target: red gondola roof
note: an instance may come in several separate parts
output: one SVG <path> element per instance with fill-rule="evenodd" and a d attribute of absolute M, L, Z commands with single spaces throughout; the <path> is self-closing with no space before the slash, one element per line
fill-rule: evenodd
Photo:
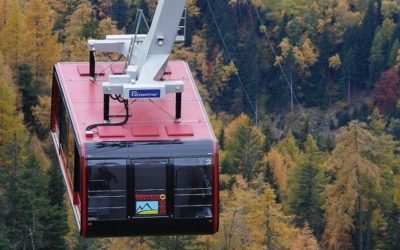
<path fill-rule="evenodd" d="M 130 101 L 129 110 L 130 117 L 127 125 L 116 127 L 98 127 L 92 130 L 97 131 L 93 136 L 86 136 L 85 131 L 86 127 L 92 124 L 103 122 L 103 96 L 101 83 L 108 80 L 108 75 L 120 73 L 122 69 L 123 64 L 97 63 L 96 72 L 105 72 L 98 77 L 96 82 L 89 81 L 88 72 L 88 63 L 57 63 L 56 69 L 59 80 L 78 139 L 80 143 L 102 141 L 149 141 L 172 140 L 184 140 L 215 139 L 195 84 L 187 64 L 183 61 L 169 61 L 166 72 L 165 80 L 182 80 L 184 84 L 184 91 L 182 95 L 182 123 L 174 123 L 175 109 L 175 94 L 167 94 L 165 98 L 151 101 L 145 100 Z M 120 115 L 120 117 L 111 117 L 111 122 L 119 122 L 124 119 L 125 111 L 123 104 L 116 101 L 110 100 L 110 115 Z"/>

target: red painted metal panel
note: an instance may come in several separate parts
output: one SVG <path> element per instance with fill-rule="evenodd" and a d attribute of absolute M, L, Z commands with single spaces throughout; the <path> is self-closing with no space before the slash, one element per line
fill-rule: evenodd
<path fill-rule="evenodd" d="M 169 125 L 165 126 L 166 131 L 169 136 L 193 136 L 193 130 L 191 126 L 189 125 L 175 124 L 171 124 L 173 125 Z"/>
<path fill-rule="evenodd" d="M 124 72 L 125 65 L 123 64 L 113 64 L 112 63 L 111 68 L 112 73 L 117 75 L 119 74 L 123 74 Z"/>
<path fill-rule="evenodd" d="M 81 192 L 81 233 L 80 231 L 81 236 L 86 237 L 87 227 L 87 207 L 88 201 L 87 186 L 87 182 L 86 161 L 85 157 L 86 153 L 86 149 L 84 145 L 85 144 L 80 144 L 81 152 L 80 151 L 81 163 Z"/>
<path fill-rule="evenodd" d="M 157 136 L 157 138 L 160 134 L 158 126 L 148 125 L 132 125 L 131 128 L 132 132 L 135 137 L 153 137 Z"/>
<path fill-rule="evenodd" d="M 100 137 L 123 137 L 126 135 L 122 126 L 100 126 L 96 128 Z"/>
<path fill-rule="evenodd" d="M 78 71 L 80 76 L 89 76 L 89 65 L 78 65 L 77 68 Z M 96 65 L 95 68 L 95 73 L 99 75 L 104 75 L 104 70 L 102 66 L 100 65 Z"/>
<path fill-rule="evenodd" d="M 56 126 L 57 116 L 59 113 L 59 109 L 60 105 L 59 100 L 59 91 L 58 86 L 56 80 L 53 75 L 52 91 L 51 110 L 51 119 L 50 121 L 51 125 L 50 127 L 52 132 L 56 132 Z"/>
<path fill-rule="evenodd" d="M 165 126 L 175 126 L 175 94 L 167 94 L 165 98 L 151 101 L 147 100 L 138 100 L 129 104 L 130 117 L 127 124 L 123 127 L 122 131 L 115 133 L 114 129 L 101 131 L 101 133 L 95 134 L 91 137 L 86 137 L 85 131 L 86 127 L 92 124 L 103 122 L 103 103 L 102 82 L 108 81 L 108 77 L 112 72 L 112 68 L 116 69 L 124 67 L 124 63 L 98 63 L 97 66 L 101 66 L 104 72 L 104 76 L 98 76 L 96 82 L 90 81 L 88 76 L 83 76 L 78 72 L 77 67 L 83 66 L 88 67 L 88 63 L 57 63 L 56 69 L 64 96 L 75 128 L 79 143 L 98 141 L 139 141 L 144 139 L 140 136 L 136 136 L 129 127 L 138 125 L 145 126 L 151 126 L 158 129 L 159 134 L 146 136 L 146 140 L 166 140 L 187 139 L 189 135 L 194 137 L 191 139 L 210 139 L 215 140 L 215 138 L 207 118 L 190 71 L 187 65 L 184 61 L 170 61 L 167 66 L 171 74 L 165 75 L 164 80 L 180 80 L 184 82 L 184 91 L 182 97 L 182 121 L 180 124 L 186 133 L 167 133 Z M 116 101 L 111 101 L 110 106 L 110 115 L 124 115 L 125 111 L 123 105 Z M 120 117 L 112 117 L 110 122 L 120 122 L 124 119 Z M 187 130 L 187 126 L 191 127 L 192 131 Z M 102 130 L 100 126 L 98 129 Z"/>
<path fill-rule="evenodd" d="M 219 226 L 219 175 L 219 159 L 218 146 L 215 142 L 214 146 L 214 150 L 213 155 L 214 155 L 213 162 L 213 229 L 214 233 L 218 232 Z"/>
<path fill-rule="evenodd" d="M 130 115 L 127 125 L 120 127 L 97 127 L 97 133 L 90 137 L 86 137 L 85 128 L 91 124 L 103 122 L 103 103 L 102 82 L 108 81 L 109 74 L 118 74 L 123 67 L 124 63 L 98 63 L 96 69 L 97 73 L 103 71 L 104 75 L 99 75 L 96 82 L 90 81 L 88 75 L 88 63 L 60 63 L 55 66 L 56 73 L 60 81 L 60 87 L 69 110 L 78 143 L 81 148 L 81 192 L 80 196 L 81 220 L 81 235 L 85 237 L 88 225 L 87 216 L 87 175 L 85 161 L 85 150 L 84 146 L 86 142 L 109 141 L 136 141 L 183 140 L 198 140 L 207 139 L 216 141 L 191 73 L 186 63 L 182 61 L 169 61 L 168 66 L 168 74 L 164 76 L 164 80 L 180 80 L 184 82 L 184 92 L 182 98 L 182 121 L 179 125 L 175 123 L 175 94 L 167 94 L 165 98 L 151 101 L 147 100 L 138 100 L 129 104 L 129 111 Z M 213 178 L 213 228 L 216 233 L 218 229 L 218 208 L 219 204 L 218 189 L 218 150 L 215 144 Z M 124 117 L 116 117 L 112 115 L 125 115 L 124 105 L 116 101 L 111 101 L 110 108 L 111 122 L 121 122 Z M 67 184 L 71 188 L 71 181 L 68 176 Z"/>

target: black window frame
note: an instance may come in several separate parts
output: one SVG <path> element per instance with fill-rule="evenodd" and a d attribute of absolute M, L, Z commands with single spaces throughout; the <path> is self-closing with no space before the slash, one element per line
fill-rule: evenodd
<path fill-rule="evenodd" d="M 81 180 L 81 158 L 80 149 L 75 133 L 71 117 L 66 104 L 65 99 L 58 82 L 58 79 L 55 75 L 54 80 L 56 81 L 54 85 L 56 89 L 54 98 L 57 98 L 57 106 L 54 110 L 56 118 L 56 124 L 55 125 L 58 132 L 59 147 L 59 151 L 62 151 L 64 158 L 64 164 L 66 168 L 66 172 L 69 176 L 71 181 L 72 181 L 73 191 L 80 195 L 81 190 L 80 186 Z"/>
<path fill-rule="evenodd" d="M 87 195 L 88 203 L 87 201 L 88 206 L 87 209 L 88 217 L 90 217 L 90 198 L 96 198 L 96 194 L 100 194 L 104 198 L 108 198 L 103 196 L 109 193 L 108 199 L 110 198 L 109 202 L 115 198 L 122 198 L 119 196 L 125 196 L 125 202 L 122 203 L 125 205 L 124 215 L 122 219 L 122 217 L 116 218 L 92 220 L 90 221 L 106 221 L 121 220 L 125 220 L 129 218 L 128 211 L 128 206 L 127 202 L 129 195 L 127 188 L 128 186 L 128 179 L 127 170 L 129 162 L 125 159 L 119 159 L 112 158 L 108 159 L 93 159 L 87 160 L 87 189 L 88 197 Z M 123 189 L 119 190 L 114 190 L 110 188 L 110 185 L 108 185 L 108 189 L 104 187 L 106 189 L 99 189 L 91 187 L 91 181 L 95 180 L 91 176 L 98 171 L 103 167 L 109 168 L 113 165 L 115 165 L 115 169 L 123 170 L 116 175 L 115 176 L 116 172 L 108 171 L 112 174 L 114 174 L 115 182 L 120 181 Z M 113 178 L 110 178 L 110 184 L 113 180 Z M 106 166 L 98 167 L 102 164 Z M 113 197 L 113 193 L 117 195 Z M 93 170 L 97 170 L 96 171 L 92 173 Z M 94 166 L 96 169 L 93 169 Z M 113 209 L 112 207 L 109 208 Z M 93 193 L 93 195 L 90 194 Z"/>
<path fill-rule="evenodd" d="M 173 206 L 173 202 L 170 190 L 171 190 L 171 186 L 169 178 L 171 169 L 170 159 L 161 157 L 162 158 L 147 158 L 143 159 L 139 158 L 135 158 L 130 160 L 129 168 L 128 172 L 129 180 L 129 185 L 128 189 L 129 197 L 131 197 L 128 202 L 128 206 L 129 206 L 128 210 L 129 218 L 134 219 L 149 218 L 149 217 L 153 218 L 157 218 L 170 217 L 171 213 L 171 209 Z M 136 182 L 135 184 L 136 178 L 136 168 L 138 163 L 141 164 L 152 163 L 154 162 L 164 162 L 165 174 L 164 181 L 165 179 L 165 191 L 164 193 L 166 197 L 166 213 L 162 215 L 150 215 L 142 216 L 136 214 Z"/>

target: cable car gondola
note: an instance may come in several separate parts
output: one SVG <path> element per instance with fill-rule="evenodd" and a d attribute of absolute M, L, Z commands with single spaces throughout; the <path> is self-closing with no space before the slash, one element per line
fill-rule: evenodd
<path fill-rule="evenodd" d="M 89 40 L 90 62 L 77 63 L 73 62 L 55 64 L 53 78 L 51 120 L 51 132 L 59 162 L 80 234 L 84 237 L 100 237 L 142 235 L 195 234 L 212 234 L 218 231 L 218 193 L 218 146 L 193 78 L 186 62 L 178 60 L 172 61 L 167 60 L 176 35 L 176 28 L 180 21 L 185 2 L 181 0 L 168 1 L 160 0 L 148 35 L 125 35 L 109 36 L 104 40 Z M 127 63 L 95 62 L 95 52 L 119 52 L 128 59 Z"/>

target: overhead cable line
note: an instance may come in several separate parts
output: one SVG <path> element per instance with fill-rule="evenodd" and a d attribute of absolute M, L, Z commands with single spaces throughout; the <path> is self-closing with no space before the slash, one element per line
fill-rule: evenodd
<path fill-rule="evenodd" d="M 237 69 L 237 68 L 229 51 L 224 38 L 217 22 L 209 0 L 207 0 L 207 3 L 213 19 L 213 21 L 216 27 L 223 44 L 225 50 L 228 56 L 230 61 L 233 65 L 235 68 L 235 74 L 241 86 L 247 100 L 252 110 L 255 115 L 256 121 L 258 116 L 258 115 L 256 110 L 252 103 L 242 80 Z M 256 123 L 258 122 L 257 120 Z"/>
<path fill-rule="evenodd" d="M 258 10 L 253 3 L 253 1 L 251 0 L 247 0 L 247 3 L 253 7 L 256 13 L 258 21 L 260 22 L 260 24 L 264 26 L 263 32 L 265 35 L 272 52 L 275 58 L 278 56 L 273 46 L 270 38 L 267 32 L 266 27 L 267 27 L 265 23 L 263 22 Z M 288 78 L 284 68 L 283 68 L 282 64 L 278 61 L 277 63 L 290 89 L 291 93 L 294 97 L 300 110 L 305 117 L 305 114 L 297 97 L 292 87 L 292 85 Z"/>

